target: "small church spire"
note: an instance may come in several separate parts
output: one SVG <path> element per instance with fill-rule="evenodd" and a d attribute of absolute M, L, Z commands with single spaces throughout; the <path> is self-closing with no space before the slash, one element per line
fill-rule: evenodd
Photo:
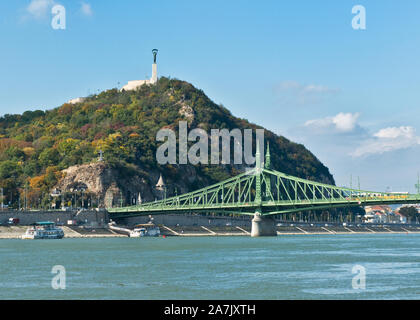
<path fill-rule="evenodd" d="M 162 174 L 161 173 L 158 181 L 155 187 L 158 190 L 163 190 L 165 186 L 165 184 L 163 180 Z"/>

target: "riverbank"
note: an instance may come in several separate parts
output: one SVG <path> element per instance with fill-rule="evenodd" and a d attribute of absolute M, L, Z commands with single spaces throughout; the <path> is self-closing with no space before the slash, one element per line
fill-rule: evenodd
<path fill-rule="evenodd" d="M 351 234 L 355 235 L 360 234 L 397 234 L 420 233 L 420 226 L 406 225 L 408 226 L 394 226 L 390 225 L 384 226 L 346 226 L 332 225 L 321 226 L 299 225 L 285 225 L 277 227 L 277 235 L 322 235 L 345 234 Z M 173 226 L 159 225 L 162 236 L 175 237 L 189 237 L 212 236 L 250 236 L 251 230 L 251 226 L 238 227 L 240 226 L 219 226 L 215 227 L 195 226 Z M 62 226 L 66 238 L 116 238 L 127 237 L 127 235 L 118 233 L 107 228 L 89 228 L 77 226 Z M 22 235 L 26 232 L 28 226 L 0 226 L 0 239 L 20 239 Z"/>
<path fill-rule="evenodd" d="M 61 226 L 64 232 L 65 238 L 100 238 L 121 237 L 125 237 L 127 236 L 115 233 L 108 229 L 104 228 L 91 228 L 87 229 L 74 227 Z M 25 233 L 29 226 L 2 226 L 0 229 L 0 239 L 20 239 L 23 234 Z"/>
<path fill-rule="evenodd" d="M 405 226 L 396 225 L 366 226 L 362 225 L 358 226 L 326 225 L 322 226 L 318 225 L 301 225 L 288 224 L 277 226 L 277 235 L 316 235 L 349 234 L 395 234 L 420 233 L 420 226 L 407 225 Z M 192 226 L 177 226 L 175 227 L 161 226 L 161 233 L 170 236 L 250 236 L 251 232 L 251 226 L 246 226 L 241 227 L 235 226 L 216 227 Z"/>

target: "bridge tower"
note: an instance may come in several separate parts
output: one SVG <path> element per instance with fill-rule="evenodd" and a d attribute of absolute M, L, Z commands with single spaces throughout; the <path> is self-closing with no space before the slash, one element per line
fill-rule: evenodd
<path fill-rule="evenodd" d="M 271 168 L 271 159 L 269 145 L 269 141 L 267 141 L 267 147 L 264 164 L 264 168 L 268 170 L 272 169 Z M 266 180 L 266 187 L 265 194 L 265 198 L 268 199 L 271 193 L 271 176 L 268 176 Z"/>
<path fill-rule="evenodd" d="M 265 157 L 265 161 L 264 165 L 265 169 L 271 169 L 271 158 L 269 145 L 269 141 L 267 141 L 267 148 Z"/>
<path fill-rule="evenodd" d="M 257 139 L 256 146 L 256 191 L 255 202 L 257 205 L 254 216 L 252 220 L 251 235 L 252 237 L 269 236 L 277 236 L 276 225 L 274 217 L 266 217 L 262 215 L 262 206 L 261 208 L 262 201 L 261 178 L 262 178 L 261 157 L 259 145 L 259 141 Z M 266 162 L 265 162 L 264 166 L 270 166 L 269 146 L 267 146 Z M 266 194 L 267 192 L 267 181 L 266 183 Z M 268 164 L 266 163 L 268 159 Z"/>

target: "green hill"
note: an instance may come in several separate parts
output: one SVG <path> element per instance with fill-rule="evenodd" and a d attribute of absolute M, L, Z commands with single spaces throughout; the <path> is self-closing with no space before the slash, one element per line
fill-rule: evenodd
<path fill-rule="evenodd" d="M 135 176 L 143 177 L 152 187 L 156 182 L 156 174 L 160 173 L 174 186 L 168 194 L 173 193 L 177 185 L 182 192 L 192 190 L 237 174 L 243 170 L 243 166 L 225 165 L 158 165 L 155 156 L 157 147 L 162 143 L 156 141 L 156 132 L 165 126 L 177 130 L 178 122 L 188 120 L 191 128 L 199 127 L 210 133 L 210 129 L 248 129 L 263 128 L 245 120 L 233 116 L 226 108 L 211 101 L 203 92 L 187 82 L 162 77 L 155 86 L 145 85 L 135 91 L 121 92 L 116 89 L 108 90 L 96 95 L 87 97 L 83 102 L 75 104 L 66 104 L 48 111 L 28 111 L 20 115 L 6 115 L 0 118 L 0 186 L 4 189 L 5 203 L 11 202 L 16 208 L 19 196 L 25 192 L 29 193 L 32 204 L 48 202 L 50 191 L 62 177 L 62 170 L 71 166 L 89 163 L 97 161 L 99 150 L 104 150 L 105 163 L 117 173 L 116 182 L 124 190 L 124 178 Z M 265 137 L 270 143 L 272 165 L 275 169 L 296 176 L 334 184 L 334 180 L 328 169 L 310 152 L 302 145 L 291 142 L 283 137 L 266 130 Z M 185 168 L 193 169 L 197 179 L 185 179 L 185 175 L 189 175 Z"/>

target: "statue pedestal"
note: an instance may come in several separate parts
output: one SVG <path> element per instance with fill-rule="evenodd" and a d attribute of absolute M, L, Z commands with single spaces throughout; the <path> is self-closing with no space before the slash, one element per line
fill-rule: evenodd
<path fill-rule="evenodd" d="M 157 81 L 157 65 L 158 64 L 154 63 L 152 65 L 152 76 L 150 80 L 151 85 L 152 84 L 155 84 Z"/>

